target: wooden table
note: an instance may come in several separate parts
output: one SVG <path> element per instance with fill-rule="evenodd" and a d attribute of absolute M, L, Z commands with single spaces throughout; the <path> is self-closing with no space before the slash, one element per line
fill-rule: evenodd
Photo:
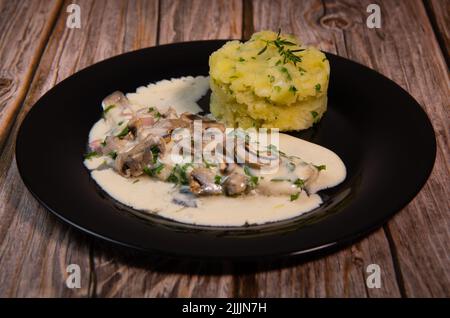
<path fill-rule="evenodd" d="M 236 0 L 210 1 L 206 0 L 64 1 L 22 1 L 0 0 L 0 143 L 2 147 L 0 166 L 0 297 L 60 296 L 69 297 L 311 297 L 422 297 L 450 296 L 449 115 L 449 52 L 450 0 L 325 1 L 315 0 L 302 1 Z M 165 43 L 203 39 L 248 37 L 256 30 L 277 28 L 301 36 L 304 42 L 362 63 L 386 75 L 412 94 L 424 108 L 433 123 L 437 139 L 437 156 L 433 173 L 422 190 L 412 202 L 380 229 L 349 247 L 318 258 L 307 260 L 288 260 L 265 263 L 234 264 L 226 262 L 214 265 L 170 260 L 155 256 L 145 256 L 124 250 L 92 238 L 59 221 L 42 207 L 25 188 L 18 174 L 14 154 L 14 145 L 19 125 L 33 104 L 49 89 L 78 70 L 104 59 L 124 52 Z M 381 29 L 368 29 L 366 7 L 372 2 L 380 4 L 382 23 Z M 81 269 L 81 289 L 68 289 L 65 284 L 68 264 L 78 264 Z M 66 28 L 67 7 L 72 1 L 81 7 L 81 29 Z M 381 267 L 381 289 L 366 287 L 366 267 L 373 262 Z"/>

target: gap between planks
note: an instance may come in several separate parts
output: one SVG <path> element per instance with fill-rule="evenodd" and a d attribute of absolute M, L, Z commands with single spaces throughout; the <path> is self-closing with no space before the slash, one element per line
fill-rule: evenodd
<path fill-rule="evenodd" d="M 16 97 L 5 111 L 5 115 L 0 122 L 0 153 L 2 153 L 18 114 L 23 106 L 23 104 L 31 86 L 31 84 L 35 76 L 37 69 L 50 37 L 53 31 L 62 9 L 63 4 L 63 0 L 57 0 L 57 4 L 53 9 L 38 41 L 39 43 L 31 59 L 29 68 L 28 69 L 24 76 L 24 80 L 21 86 L 18 90 L 18 93 Z"/>

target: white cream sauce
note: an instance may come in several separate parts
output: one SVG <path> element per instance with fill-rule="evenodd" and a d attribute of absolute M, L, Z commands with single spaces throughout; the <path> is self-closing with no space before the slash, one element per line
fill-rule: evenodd
<path fill-rule="evenodd" d="M 302 190 L 297 200 L 291 201 L 288 195 L 278 195 L 266 196 L 259 194 L 250 194 L 237 197 L 227 197 L 222 195 L 200 197 L 195 200 L 197 207 L 184 207 L 173 202 L 173 197 L 179 195 L 179 188 L 170 183 L 156 180 L 145 175 L 135 178 L 125 178 L 115 172 L 112 168 L 100 169 L 105 160 L 112 160 L 107 157 L 100 157 L 85 160 L 85 164 L 88 169 L 92 170 L 91 175 L 100 187 L 116 200 L 135 209 L 157 214 L 160 216 L 184 223 L 214 226 L 241 226 L 246 224 L 260 224 L 288 219 L 312 210 L 320 206 L 322 200 L 316 192 L 320 190 L 335 186 L 343 181 L 346 176 L 346 168 L 341 159 L 333 152 L 323 147 L 285 134 L 280 134 L 279 143 L 279 149 L 289 155 L 301 157 L 304 161 L 319 165 L 326 165 L 326 170 L 322 170 L 317 178 L 312 184 L 308 185 L 309 195 Z M 155 106 L 159 109 L 164 109 L 171 106 L 180 113 L 186 111 L 196 112 L 196 108 L 190 102 L 194 103 L 206 93 L 208 87 L 205 83 L 205 77 L 191 77 L 167 81 L 163 81 L 150 85 L 146 88 L 139 88 L 137 92 L 126 95 L 132 103 L 136 103 L 141 107 Z M 100 119 L 93 127 L 89 135 L 89 142 L 98 139 L 104 139 L 111 127 L 105 120 Z M 185 90 L 190 87 L 194 87 L 196 100 L 191 96 L 188 103 L 184 103 L 184 97 L 178 98 L 180 96 L 189 96 Z M 267 186 L 272 186 L 269 182 L 262 182 Z M 279 186 L 277 182 L 272 182 L 274 187 Z"/>

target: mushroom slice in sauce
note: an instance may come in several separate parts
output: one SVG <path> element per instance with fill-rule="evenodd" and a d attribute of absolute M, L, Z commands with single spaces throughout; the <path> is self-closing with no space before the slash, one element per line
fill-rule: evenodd
<path fill-rule="evenodd" d="M 239 195 L 245 193 L 248 189 L 248 177 L 240 173 L 236 172 L 232 172 L 229 176 L 226 177 L 223 183 L 223 186 L 225 194 L 229 196 L 234 196 Z"/>
<path fill-rule="evenodd" d="M 207 195 L 222 194 L 222 187 L 220 184 L 216 184 L 215 179 L 215 173 L 211 169 L 205 168 L 194 168 L 191 173 L 189 177 L 189 185 L 192 192 L 199 195 Z"/>

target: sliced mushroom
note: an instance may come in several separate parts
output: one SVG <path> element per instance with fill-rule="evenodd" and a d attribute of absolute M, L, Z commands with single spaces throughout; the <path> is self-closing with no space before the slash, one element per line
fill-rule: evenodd
<path fill-rule="evenodd" d="M 114 165 L 114 169 L 122 175 L 128 177 L 132 176 L 133 177 L 140 176 L 143 172 L 145 167 L 151 165 L 154 160 L 152 150 L 153 146 L 157 146 L 159 148 L 160 152 L 164 152 L 165 143 L 158 137 L 151 136 L 144 141 L 137 144 L 129 150 L 122 152 L 117 152 Z"/>
<path fill-rule="evenodd" d="M 224 182 L 223 181 L 223 186 L 225 194 L 229 196 L 234 196 L 239 195 L 245 193 L 248 189 L 248 177 L 242 174 L 237 172 L 233 172 L 228 176 L 226 178 Z"/>
<path fill-rule="evenodd" d="M 189 185 L 192 192 L 199 195 L 203 195 L 222 194 L 222 186 L 215 183 L 215 175 L 213 171 L 207 168 L 194 168 L 189 176 Z"/>

